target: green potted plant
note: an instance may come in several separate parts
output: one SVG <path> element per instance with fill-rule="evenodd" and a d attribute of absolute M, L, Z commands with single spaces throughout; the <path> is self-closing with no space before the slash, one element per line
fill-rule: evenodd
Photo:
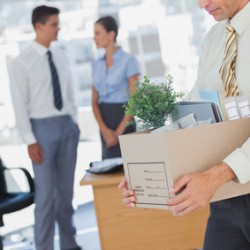
<path fill-rule="evenodd" d="M 178 99 L 182 99 L 184 95 L 182 92 L 175 92 L 172 86 L 173 80 L 172 76 L 168 75 L 166 78 L 166 82 L 164 83 L 151 82 L 149 78 L 145 76 L 142 82 L 137 82 L 135 86 L 136 90 L 135 93 L 132 93 L 125 107 L 125 114 L 134 116 L 137 122 L 137 123 L 141 124 L 141 128 L 144 129 L 158 128 L 164 126 L 166 121 L 171 115 L 174 111 L 175 106 L 174 105 Z"/>

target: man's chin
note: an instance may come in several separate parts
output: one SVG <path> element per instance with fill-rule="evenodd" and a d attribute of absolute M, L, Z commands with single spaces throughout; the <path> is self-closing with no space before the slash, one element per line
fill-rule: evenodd
<path fill-rule="evenodd" d="M 58 40 L 58 36 L 57 36 L 53 38 L 52 37 L 51 41 L 57 41 Z"/>

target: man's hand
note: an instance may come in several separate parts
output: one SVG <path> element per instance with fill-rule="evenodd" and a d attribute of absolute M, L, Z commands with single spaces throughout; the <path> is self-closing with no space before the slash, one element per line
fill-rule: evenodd
<path fill-rule="evenodd" d="M 122 189 L 122 193 L 123 201 L 126 205 L 127 207 L 131 208 L 135 207 L 135 203 L 136 199 L 135 194 L 133 190 L 129 190 L 127 187 L 127 182 L 125 178 L 126 177 L 122 178 L 120 182 L 118 187 Z"/>
<path fill-rule="evenodd" d="M 187 175 L 178 180 L 174 185 L 172 193 L 176 193 L 183 189 L 177 196 L 168 200 L 169 210 L 175 215 L 181 216 L 191 212 L 202 208 L 206 206 L 212 198 L 214 194 L 215 190 L 215 186 L 211 181 L 211 177 L 206 173 L 199 173 L 195 174 Z"/>
<path fill-rule="evenodd" d="M 38 143 L 33 144 L 29 145 L 28 146 L 28 152 L 29 156 L 33 163 L 38 164 L 42 163 L 43 159 L 44 159 L 44 155 L 43 151 L 41 147 Z"/>
<path fill-rule="evenodd" d="M 235 178 L 235 174 L 227 164 L 223 162 L 223 163 L 217 165 L 206 171 L 201 173 L 197 173 L 184 176 L 174 183 L 174 186 L 172 192 L 173 194 L 177 194 L 176 197 L 168 199 L 169 210 L 175 215 L 180 216 L 185 215 L 196 210 L 203 208 L 208 204 L 214 195 L 217 189 L 225 183 Z M 181 192 L 178 194 L 176 193 Z"/>

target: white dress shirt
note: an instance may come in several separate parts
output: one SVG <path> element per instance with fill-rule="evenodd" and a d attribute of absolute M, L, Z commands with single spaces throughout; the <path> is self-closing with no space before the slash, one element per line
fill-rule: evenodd
<path fill-rule="evenodd" d="M 54 48 L 50 48 L 54 63 L 57 69 L 60 81 L 61 91 L 63 102 L 63 107 L 60 111 L 54 107 L 53 90 L 50 68 L 49 69 L 48 57 L 47 53 L 48 49 L 42 45 L 34 41 L 31 46 L 24 51 L 10 63 L 10 82 L 12 98 L 16 117 L 16 122 L 22 138 L 24 142 L 28 145 L 36 143 L 36 139 L 32 131 L 30 120 L 31 118 L 35 119 L 52 117 L 64 115 L 69 115 L 76 121 L 77 106 L 76 108 L 74 97 L 73 83 L 68 61 L 66 57 L 62 51 Z"/>
<path fill-rule="evenodd" d="M 203 89 L 218 90 L 221 96 L 225 98 L 224 86 L 219 72 L 223 59 L 226 40 L 226 21 L 221 21 L 210 30 L 206 36 L 200 61 L 198 72 L 197 81 L 191 93 L 191 98 L 194 99 L 198 98 L 198 90 Z M 250 101 L 250 2 L 244 8 L 231 19 L 231 23 L 237 33 L 237 48 L 236 71 L 236 80 L 238 84 L 240 93 L 246 95 Z M 242 147 L 237 149 L 228 156 L 224 160 L 232 169 L 235 173 L 240 183 L 244 183 L 250 180 L 250 137 Z"/>

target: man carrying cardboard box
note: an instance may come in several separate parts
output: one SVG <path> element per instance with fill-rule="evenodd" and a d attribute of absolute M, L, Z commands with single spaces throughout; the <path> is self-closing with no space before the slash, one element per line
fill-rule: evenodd
<path fill-rule="evenodd" d="M 199 89 L 206 89 L 217 90 L 224 97 L 230 96 L 245 95 L 250 99 L 250 23 L 250 5 L 249 0 L 199 0 L 199 6 L 203 8 L 219 22 L 208 33 L 205 39 L 199 66 L 197 81 L 190 96 L 194 99 Z M 168 200 L 169 210 L 175 215 L 180 216 L 205 207 L 210 201 L 217 190 L 226 183 L 232 180 L 242 183 L 250 182 L 250 138 L 242 146 L 234 151 L 229 155 L 219 164 L 213 166 L 207 171 L 186 175 L 175 182 L 172 191 L 176 196 Z M 222 201 L 211 203 L 211 212 L 207 227 L 204 245 L 204 250 L 235 250 L 239 249 L 244 250 L 250 249 L 250 195 L 244 195 Z M 123 179 L 119 186 L 122 190 L 123 200 L 128 207 L 134 207 L 136 198 L 133 190 L 128 190 L 126 181 Z M 177 194 L 182 188 L 182 193 Z"/>

